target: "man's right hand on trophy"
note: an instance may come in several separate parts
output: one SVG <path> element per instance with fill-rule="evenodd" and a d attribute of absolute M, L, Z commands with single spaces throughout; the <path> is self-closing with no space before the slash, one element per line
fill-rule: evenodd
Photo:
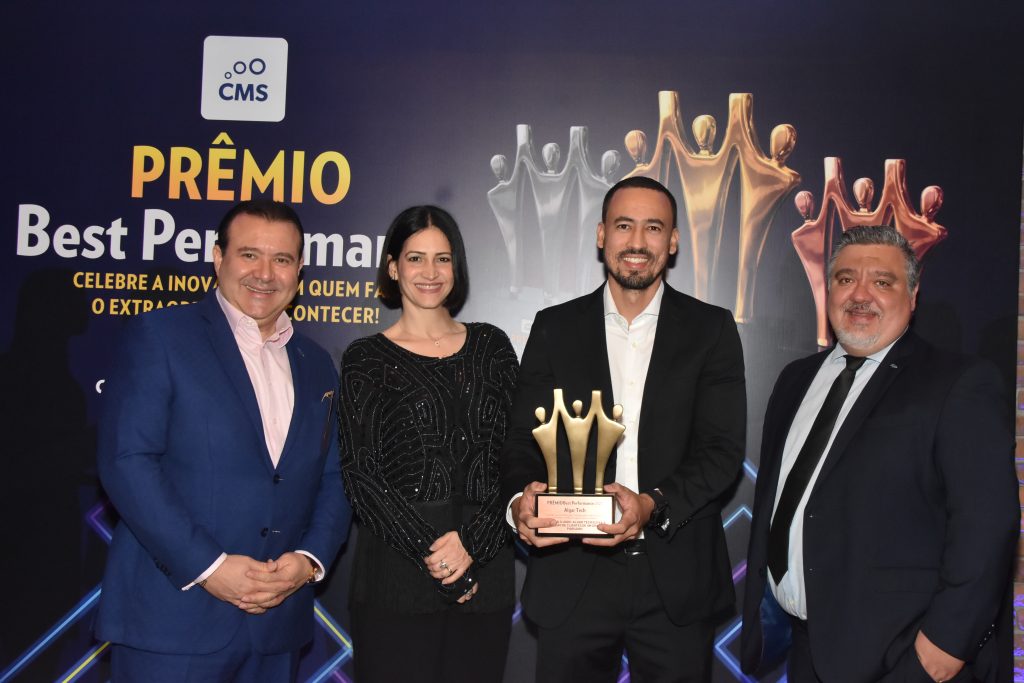
<path fill-rule="evenodd" d="M 515 522 L 519 537 L 523 542 L 536 547 L 545 547 L 567 542 L 568 537 L 536 536 L 536 529 L 550 527 L 556 525 L 556 520 L 549 518 L 539 518 L 533 512 L 536 508 L 537 494 L 546 492 L 548 488 L 547 484 L 535 481 L 526 486 L 523 491 L 523 495 L 515 499 L 511 504 L 512 517 Z"/>

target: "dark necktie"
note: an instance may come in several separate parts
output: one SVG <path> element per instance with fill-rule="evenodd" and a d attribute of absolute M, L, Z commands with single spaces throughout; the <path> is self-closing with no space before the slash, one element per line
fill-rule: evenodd
<path fill-rule="evenodd" d="M 846 355 L 846 366 L 833 383 L 787 478 L 770 528 L 768 550 L 768 566 L 777 585 L 788 570 L 790 528 L 801 499 L 828 443 L 837 419 L 854 380 L 857 370 L 865 363 L 865 358 Z"/>

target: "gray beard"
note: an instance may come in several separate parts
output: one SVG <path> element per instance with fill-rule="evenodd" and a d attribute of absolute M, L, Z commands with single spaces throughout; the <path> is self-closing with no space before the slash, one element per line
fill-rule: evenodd
<path fill-rule="evenodd" d="M 834 331 L 839 342 L 847 351 L 852 350 L 872 347 L 877 343 L 880 338 L 881 334 L 877 333 L 872 335 L 853 333 L 836 329 Z"/>

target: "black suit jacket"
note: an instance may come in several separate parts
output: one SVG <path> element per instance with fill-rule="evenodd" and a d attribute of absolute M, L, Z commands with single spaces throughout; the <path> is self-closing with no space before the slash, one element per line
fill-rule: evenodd
<path fill-rule="evenodd" d="M 745 441 L 745 388 L 742 352 L 736 326 L 729 312 L 672 290 L 666 283 L 643 399 L 638 446 L 639 485 L 642 493 L 659 487 L 671 506 L 672 533 L 662 538 L 648 531 L 648 554 L 657 586 L 671 620 L 682 625 L 733 608 L 734 594 L 718 499 L 736 480 L 743 460 Z M 589 295 L 538 312 L 523 355 L 511 430 L 503 451 L 503 479 L 506 501 L 532 481 L 546 481 L 546 469 L 530 431 L 538 424 L 533 412 L 537 406 L 552 407 L 552 389 L 563 388 L 567 404 L 579 398 L 588 409 L 592 389 L 601 389 L 605 412 L 610 415 L 613 398 L 606 346 L 602 287 Z M 528 617 L 542 626 L 556 626 L 567 618 L 581 595 L 596 556 L 613 552 L 572 543 L 532 551 L 521 601 Z M 605 481 L 614 480 L 614 456 L 608 466 Z M 572 481 L 569 472 L 559 475 L 560 481 Z"/>
<path fill-rule="evenodd" d="M 935 349 L 909 331 L 894 345 L 864 389 L 839 430 L 811 494 L 804 516 L 804 549 L 809 635 L 817 676 L 828 682 L 910 680 L 923 673 L 912 648 L 918 629 L 947 653 L 975 663 L 975 677 L 997 681 L 995 669 L 1007 669 L 1009 651 L 999 652 L 989 634 L 1007 590 L 1020 515 L 1013 459 L 1012 418 L 999 375 L 989 363 Z M 765 595 L 768 535 L 785 439 L 805 393 L 828 351 L 789 364 L 780 375 L 767 407 L 753 516 L 743 610 L 742 661 L 744 671 L 753 672 L 761 665 L 763 643 L 773 638 L 763 632 L 760 612 Z"/>

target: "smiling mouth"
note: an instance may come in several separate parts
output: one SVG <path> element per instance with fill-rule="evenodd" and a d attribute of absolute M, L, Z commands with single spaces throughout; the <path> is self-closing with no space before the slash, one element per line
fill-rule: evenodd
<path fill-rule="evenodd" d="M 429 292 L 434 292 L 438 291 L 443 288 L 441 283 L 426 284 L 422 283 L 416 283 L 415 285 L 418 290 Z"/>
<path fill-rule="evenodd" d="M 855 321 L 865 322 L 872 319 L 880 318 L 880 312 L 869 308 L 852 307 L 846 309 L 844 313 Z"/>
<path fill-rule="evenodd" d="M 637 267 L 641 267 L 647 265 L 652 259 L 651 254 L 643 251 L 627 251 L 619 254 L 618 260 L 630 266 Z"/>
<path fill-rule="evenodd" d="M 277 291 L 274 289 L 267 289 L 255 287 L 248 284 L 242 285 L 249 291 L 255 294 L 262 295 L 271 295 Z"/>

